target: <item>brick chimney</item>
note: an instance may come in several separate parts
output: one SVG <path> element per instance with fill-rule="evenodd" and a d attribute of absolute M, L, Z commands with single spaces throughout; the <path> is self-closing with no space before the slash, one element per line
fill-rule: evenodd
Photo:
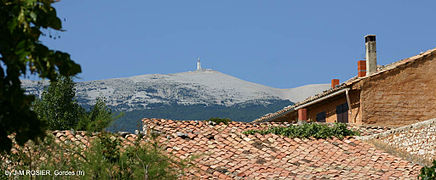
<path fill-rule="evenodd" d="M 366 76 L 367 76 L 371 75 L 377 72 L 377 61 L 376 42 L 376 36 L 374 35 L 366 35 L 365 38 L 366 56 L 366 69 L 367 67 Z"/>
<path fill-rule="evenodd" d="M 365 77 L 366 75 L 366 62 L 365 60 L 361 60 L 359 61 L 358 62 L 358 77 Z"/>
<path fill-rule="evenodd" d="M 331 83 L 331 87 L 334 88 L 338 85 L 339 85 L 340 82 L 339 79 L 332 79 Z"/>
<path fill-rule="evenodd" d="M 307 122 L 307 109 L 303 108 L 299 109 L 298 110 L 298 122 Z"/>

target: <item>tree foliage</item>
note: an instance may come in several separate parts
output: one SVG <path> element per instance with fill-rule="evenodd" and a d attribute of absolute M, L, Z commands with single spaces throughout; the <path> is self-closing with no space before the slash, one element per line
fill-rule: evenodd
<path fill-rule="evenodd" d="M 41 100 L 35 100 L 34 111 L 38 114 L 38 118 L 44 121 L 48 125 L 48 129 L 53 130 L 65 130 L 75 128 L 77 124 L 80 117 L 84 110 L 80 107 L 75 99 L 75 92 L 74 83 L 70 77 L 61 76 L 55 81 L 51 81 L 47 89 L 42 94 Z"/>
<path fill-rule="evenodd" d="M 83 114 L 79 121 L 77 125 L 77 129 L 80 130 L 84 130 L 92 132 L 96 132 L 101 131 L 105 128 L 109 126 L 115 119 L 117 119 L 123 115 L 123 113 L 119 113 L 118 115 L 114 115 L 109 107 L 107 107 L 103 98 L 97 98 L 96 103 L 91 109 L 89 112 Z"/>
<path fill-rule="evenodd" d="M 109 107 L 107 107 L 103 98 L 97 98 L 96 103 L 88 112 L 82 107 L 78 103 L 75 98 L 75 90 L 74 86 L 75 84 L 70 77 L 60 76 L 57 81 L 51 81 L 48 87 L 42 94 L 41 99 L 37 99 L 34 104 L 33 109 L 37 114 L 39 119 L 43 120 L 48 125 L 48 129 L 53 130 L 67 130 L 72 129 L 83 130 L 92 132 L 96 132 L 104 130 L 107 127 L 116 119 L 123 115 L 123 113 L 119 113 L 118 117 L 114 115 Z"/>
<path fill-rule="evenodd" d="M 36 74 L 43 78 L 47 78 L 54 81 L 59 74 L 67 76 L 74 75 L 82 71 L 80 66 L 73 61 L 68 53 L 63 52 L 50 49 L 43 44 L 39 39 L 44 29 L 48 29 L 54 32 L 62 30 L 61 20 L 57 16 L 56 11 L 52 6 L 54 0 L 0 0 L 0 108 L 0 151 L 9 151 L 11 147 L 11 140 L 7 137 L 9 134 L 16 133 L 16 140 L 21 146 L 30 139 L 36 140 L 40 137 L 44 136 L 44 123 L 37 119 L 36 114 L 29 109 L 34 98 L 32 95 L 25 95 L 21 87 L 20 76 L 28 74 Z"/>

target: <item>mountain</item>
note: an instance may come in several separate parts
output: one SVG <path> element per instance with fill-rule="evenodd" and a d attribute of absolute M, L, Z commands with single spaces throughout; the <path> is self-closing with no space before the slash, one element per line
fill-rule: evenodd
<path fill-rule="evenodd" d="M 242 80 L 214 70 L 198 70 L 194 71 L 171 74 L 149 74 L 130 77 L 91 81 L 79 82 L 76 83 L 76 96 L 79 103 L 86 108 L 90 107 L 94 104 L 97 97 L 104 97 L 108 106 L 114 111 L 119 112 L 126 112 L 124 116 L 116 122 L 113 128 L 115 130 L 126 130 L 131 131 L 136 128 L 136 124 L 142 117 L 150 117 L 176 119 L 184 120 L 185 119 L 207 119 L 211 117 L 227 117 L 239 121 L 250 121 L 264 114 L 275 111 L 283 107 L 302 100 L 307 97 L 320 92 L 329 88 L 329 84 L 316 84 L 288 89 L 278 89 Z M 42 82 L 38 81 L 22 80 L 22 85 L 28 93 L 34 94 L 40 96 L 44 87 L 48 85 L 47 81 Z"/>

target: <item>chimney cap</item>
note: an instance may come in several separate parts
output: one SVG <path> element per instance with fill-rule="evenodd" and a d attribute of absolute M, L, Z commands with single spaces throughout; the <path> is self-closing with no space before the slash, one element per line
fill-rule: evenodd
<path fill-rule="evenodd" d="M 374 41 L 375 43 L 376 39 L 376 35 L 372 34 L 368 34 L 370 35 L 366 35 L 365 38 L 365 43 L 370 41 Z"/>

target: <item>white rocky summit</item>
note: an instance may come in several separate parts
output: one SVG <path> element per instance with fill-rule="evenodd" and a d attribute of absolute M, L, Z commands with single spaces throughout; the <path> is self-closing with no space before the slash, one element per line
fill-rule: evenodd
<path fill-rule="evenodd" d="M 147 109 L 148 105 L 157 103 L 168 104 L 174 103 L 184 105 L 202 104 L 207 105 L 217 104 L 219 105 L 230 106 L 234 104 L 252 101 L 260 103 L 273 99 L 285 100 L 286 99 L 295 102 L 300 101 L 307 97 L 323 91 L 329 88 L 329 84 L 316 84 L 288 89 L 282 89 L 274 88 L 242 80 L 220 72 L 208 69 L 202 69 L 199 60 L 196 71 L 185 72 L 172 74 L 149 74 L 130 77 L 91 81 L 79 82 L 76 85 L 76 95 L 80 104 L 85 105 L 93 105 L 97 97 L 105 97 L 107 104 L 116 110 L 128 111 L 138 109 Z M 42 87 L 47 85 L 47 82 L 41 82 L 26 80 L 22 80 L 22 85 L 28 93 L 40 95 L 42 91 Z"/>

